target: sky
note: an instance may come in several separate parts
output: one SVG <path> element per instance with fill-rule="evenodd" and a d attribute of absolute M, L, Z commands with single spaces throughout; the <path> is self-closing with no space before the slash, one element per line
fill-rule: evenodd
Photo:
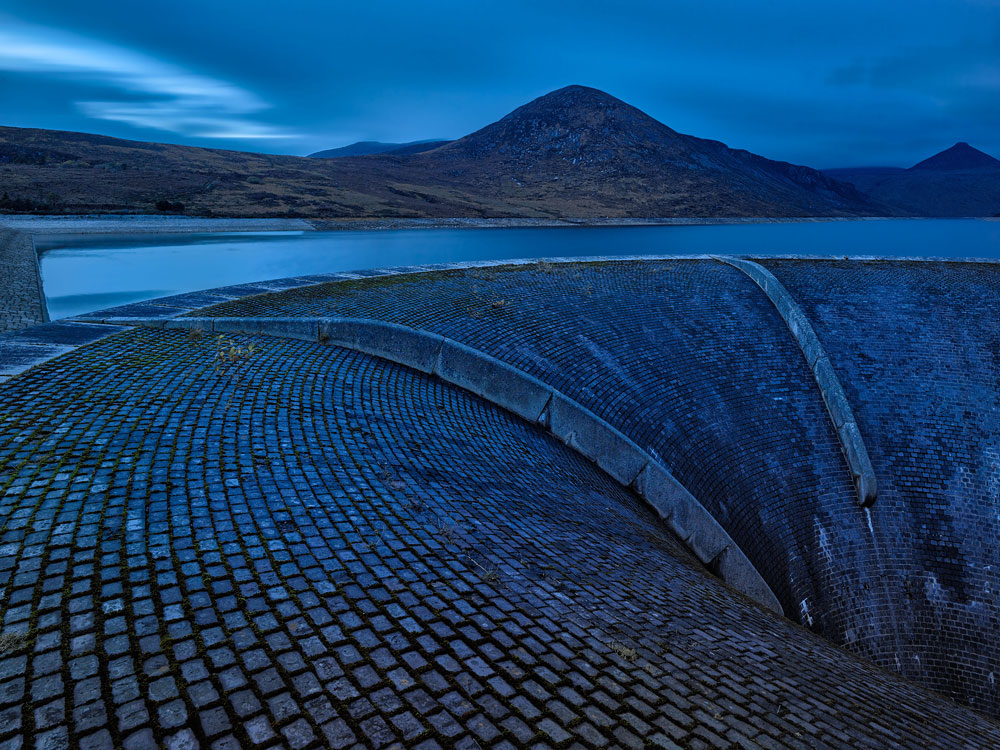
<path fill-rule="evenodd" d="M 770 157 L 821 168 L 866 165 L 908 166 L 961 140 L 1000 158 L 1000 0 L 702 0 L 530 2 L 425 2 L 282 0 L 87 0 L 0 0 L 0 125 L 80 131 L 133 139 L 301 155 L 362 140 L 404 141 L 459 137 L 494 121 L 533 98 L 571 83 L 593 86 L 621 98 L 678 131 L 717 140 Z"/>

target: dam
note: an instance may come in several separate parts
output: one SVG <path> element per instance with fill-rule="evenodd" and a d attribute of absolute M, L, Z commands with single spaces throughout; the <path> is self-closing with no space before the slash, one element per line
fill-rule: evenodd
<path fill-rule="evenodd" d="M 999 265 L 990 262 L 619 256 L 603 259 L 453 264 L 322 274 L 233 286 L 137 303 L 8 333 L 0 342 L 0 620 L 11 644 L 0 659 L 0 744 L 34 736 L 75 747 L 643 747 L 984 747 L 1000 745 L 998 557 Z"/>

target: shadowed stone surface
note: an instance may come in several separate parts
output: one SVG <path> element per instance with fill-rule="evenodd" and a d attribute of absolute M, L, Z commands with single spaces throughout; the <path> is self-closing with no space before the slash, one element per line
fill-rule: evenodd
<path fill-rule="evenodd" d="M 416 371 L 335 347 L 266 337 L 234 337 L 233 345 L 259 348 L 233 369 L 213 370 L 216 341 L 184 332 L 142 329 L 104 338 L 0 384 L 0 615 L 5 633 L 28 632 L 27 640 L 0 656 L 0 742 L 3 746 L 283 748 L 356 747 L 928 747 L 987 747 L 1000 743 L 996 724 L 884 672 L 751 603 L 707 574 L 633 494 L 541 431 L 463 391 Z"/>
<path fill-rule="evenodd" d="M 1000 607 L 996 596 L 1000 588 L 1000 336 L 1000 268 L 995 264 L 923 262 L 814 262 L 762 260 L 798 300 L 808 314 L 851 403 L 877 473 L 880 497 L 871 510 L 871 521 L 878 540 L 888 600 L 892 601 L 899 642 L 898 668 L 906 674 L 991 714 L 1000 711 Z"/>
<path fill-rule="evenodd" d="M 748 275 L 767 294 L 786 323 L 813 372 L 822 397 L 839 436 L 846 459 L 858 491 L 860 504 L 865 507 L 872 505 L 877 498 L 877 481 L 865 446 L 848 401 L 825 352 L 806 316 L 790 294 L 772 274 L 762 266 L 751 261 L 720 256 L 718 260 L 738 268 Z"/>

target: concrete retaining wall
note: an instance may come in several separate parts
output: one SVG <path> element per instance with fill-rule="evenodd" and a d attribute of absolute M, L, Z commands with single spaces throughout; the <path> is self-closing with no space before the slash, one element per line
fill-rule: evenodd
<path fill-rule="evenodd" d="M 210 333 L 236 333 L 259 334 L 324 343 L 360 351 L 434 375 L 447 382 L 471 392 L 548 430 L 551 434 L 592 461 L 624 485 L 632 487 L 706 566 L 730 585 L 772 611 L 783 613 L 777 597 L 733 540 L 704 507 L 653 457 L 594 413 L 526 373 L 480 351 L 433 333 L 375 320 L 332 318 L 188 318 L 169 319 L 107 318 L 104 323 L 176 329 L 195 329 Z"/>

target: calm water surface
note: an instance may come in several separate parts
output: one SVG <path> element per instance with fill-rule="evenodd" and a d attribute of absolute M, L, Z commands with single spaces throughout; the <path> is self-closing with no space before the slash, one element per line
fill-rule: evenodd
<path fill-rule="evenodd" d="M 480 229 L 427 229 L 360 232 L 294 232 L 145 235 L 66 235 L 35 238 L 40 252 L 42 277 L 51 317 L 56 319 L 134 301 L 231 284 L 316 273 L 402 265 L 478 260 L 570 256 L 655 254 L 777 254 L 966 257 L 1000 257 L 1000 221 L 960 220 L 900 220 L 682 226 Z"/>

